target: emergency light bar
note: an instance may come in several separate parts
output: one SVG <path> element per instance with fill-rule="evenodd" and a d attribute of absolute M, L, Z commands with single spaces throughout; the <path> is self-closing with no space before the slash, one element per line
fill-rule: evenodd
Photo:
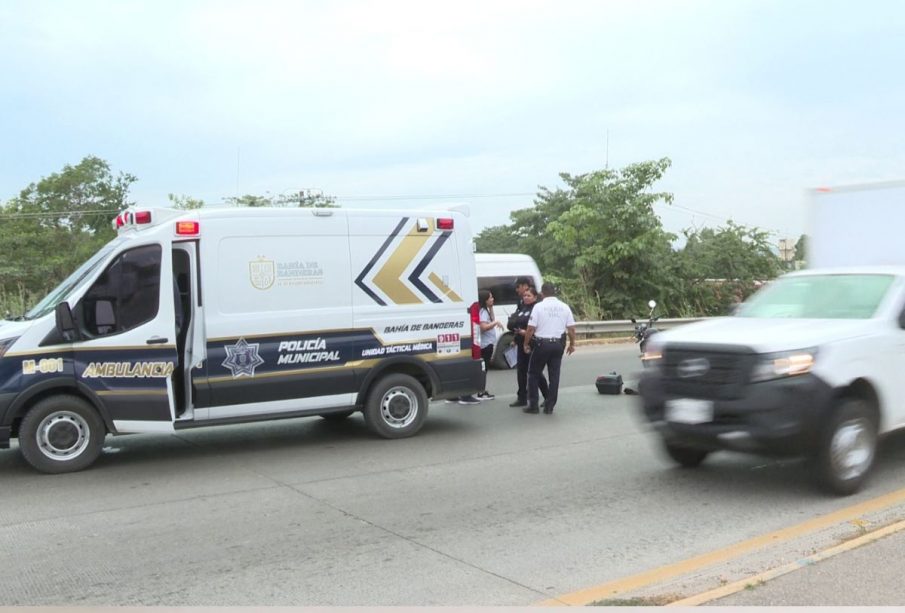
<path fill-rule="evenodd" d="M 125 226 L 134 225 L 141 225 L 150 224 L 152 221 L 152 216 L 150 211 L 138 211 L 136 212 L 124 211 L 115 218 L 113 223 L 114 229 L 119 230 Z"/>

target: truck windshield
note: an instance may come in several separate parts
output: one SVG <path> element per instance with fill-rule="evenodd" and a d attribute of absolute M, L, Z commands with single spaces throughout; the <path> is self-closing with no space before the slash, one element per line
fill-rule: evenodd
<path fill-rule="evenodd" d="M 115 248 L 125 239 L 118 237 L 103 247 L 52 290 L 35 306 L 25 314 L 24 319 L 30 320 L 41 317 L 54 310 L 57 304 L 63 300 L 85 279 L 90 276 Z"/>
<path fill-rule="evenodd" d="M 785 277 L 777 280 L 753 296 L 741 306 L 737 314 L 742 317 L 775 318 L 852 319 L 868 319 L 873 317 L 894 279 L 894 275 L 872 274 L 835 274 L 831 275 L 809 275 Z"/>

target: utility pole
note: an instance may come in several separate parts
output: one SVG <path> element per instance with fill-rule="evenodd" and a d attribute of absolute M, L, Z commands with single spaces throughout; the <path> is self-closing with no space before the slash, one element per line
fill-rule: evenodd
<path fill-rule="evenodd" d="M 236 166 L 236 182 L 235 197 L 238 198 L 239 196 L 239 181 L 240 159 L 240 149 L 241 148 L 237 147 Z"/>
<path fill-rule="evenodd" d="M 794 259 L 795 247 L 791 239 L 784 238 L 779 240 L 779 247 L 780 257 L 784 263 L 788 264 L 790 262 Z"/>
<path fill-rule="evenodd" d="M 606 133 L 606 154 L 605 165 L 605 169 L 608 169 L 609 147 L 609 131 L 607 128 Z"/>

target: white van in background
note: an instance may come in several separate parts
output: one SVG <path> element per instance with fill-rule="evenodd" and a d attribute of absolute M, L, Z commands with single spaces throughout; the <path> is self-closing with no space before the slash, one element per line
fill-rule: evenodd
<path fill-rule="evenodd" d="M 541 274 L 534 260 L 528 255 L 516 254 L 476 253 L 475 259 L 479 291 L 486 289 L 491 291 L 495 299 L 494 316 L 505 324 L 514 311 L 519 299 L 515 289 L 516 278 L 523 276 L 531 278 L 539 292 L 543 283 Z M 512 341 L 512 335 L 507 329 L 501 337 L 494 350 L 492 365 L 496 368 L 509 369 L 504 357 L 504 351 Z"/>

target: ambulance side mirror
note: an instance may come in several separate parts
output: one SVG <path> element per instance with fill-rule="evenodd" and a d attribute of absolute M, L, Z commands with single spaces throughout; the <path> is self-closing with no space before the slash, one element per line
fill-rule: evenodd
<path fill-rule="evenodd" d="M 77 340 L 77 333 L 72 313 L 68 303 L 64 301 L 56 305 L 55 311 L 56 327 L 60 335 L 65 341 L 69 342 Z"/>

